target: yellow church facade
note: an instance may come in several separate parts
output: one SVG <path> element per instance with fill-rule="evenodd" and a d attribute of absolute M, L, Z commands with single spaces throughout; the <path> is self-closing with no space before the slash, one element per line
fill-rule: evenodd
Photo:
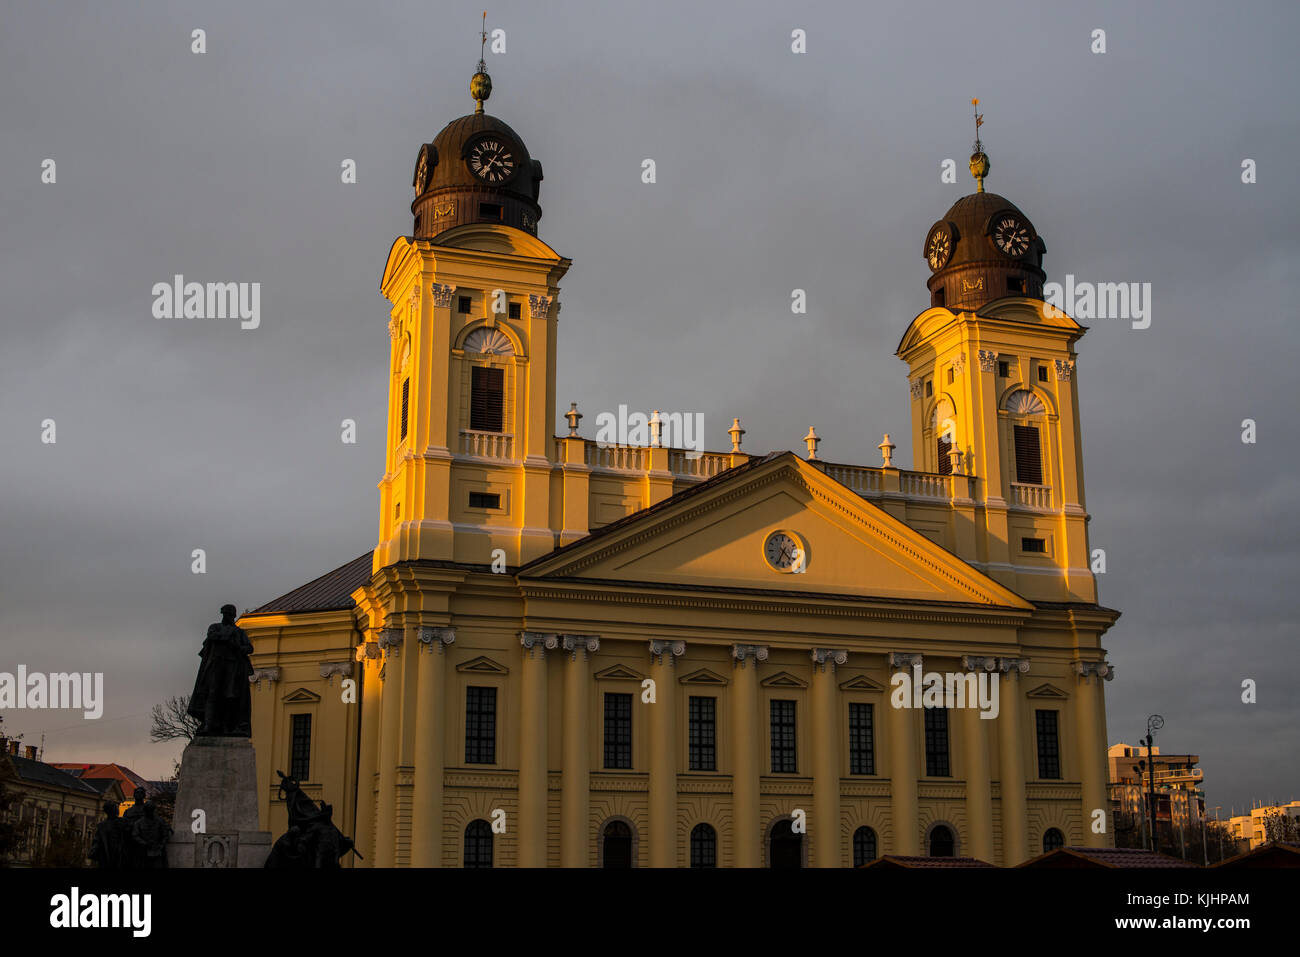
<path fill-rule="evenodd" d="M 607 445 L 584 436 L 574 407 L 566 434 L 555 435 L 560 282 L 572 264 L 538 237 L 540 168 L 511 127 L 482 111 L 491 83 L 475 75 L 476 113 L 451 122 L 416 158 L 413 235 L 394 242 L 380 285 L 390 310 L 389 410 L 375 549 L 241 618 L 254 644 L 253 726 L 263 826 L 278 834 L 288 825 L 275 770 L 298 776 L 365 856 L 356 866 L 850 867 L 886 854 L 968 857 L 1010 866 L 1060 845 L 1109 846 L 1104 680 L 1114 676 L 1100 640 L 1119 614 L 1098 604 L 1084 504 L 1075 345 L 1085 329 L 1041 301 L 1043 241 L 1011 202 L 982 189 L 989 162 L 976 144 L 977 193 L 958 201 L 925 238 L 931 305 L 900 332 L 911 403 L 912 470 L 896 468 L 887 436 L 880 466 L 822 462 L 811 429 L 807 453 L 750 454 L 734 420 L 728 450 L 698 453 L 659 445 Z M 947 683 L 948 699 L 921 699 L 932 675 Z"/>

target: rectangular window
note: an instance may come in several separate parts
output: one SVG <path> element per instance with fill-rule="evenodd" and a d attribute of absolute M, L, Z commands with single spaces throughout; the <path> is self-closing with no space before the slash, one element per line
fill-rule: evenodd
<path fill-rule="evenodd" d="M 932 380 L 926 380 L 925 385 L 925 393 L 926 397 L 932 397 L 933 393 L 933 387 Z"/>
<path fill-rule="evenodd" d="M 688 703 L 689 771 L 716 771 L 716 697 L 691 696 Z"/>
<path fill-rule="evenodd" d="M 632 765 L 632 695 L 627 693 L 605 693 L 604 698 L 604 767 L 608 769 L 630 769 Z"/>
<path fill-rule="evenodd" d="M 874 746 L 873 709 L 871 704 L 863 703 L 849 703 L 849 733 L 850 773 L 856 775 L 871 775 L 875 774 L 874 763 Z"/>
<path fill-rule="evenodd" d="M 997 373 L 999 378 L 1009 378 L 1009 363 L 1006 361 L 999 361 L 997 364 Z"/>
<path fill-rule="evenodd" d="M 1041 538 L 1026 537 L 1022 537 L 1021 542 L 1022 551 L 1028 553 L 1045 553 L 1045 540 Z"/>
<path fill-rule="evenodd" d="M 950 775 L 949 756 L 948 723 L 946 708 L 925 708 L 924 713 L 926 768 L 927 776 L 945 777 Z"/>
<path fill-rule="evenodd" d="M 951 443 L 942 438 L 937 440 L 937 469 L 940 474 L 948 475 L 952 474 L 952 465 L 951 458 L 949 454 L 952 448 Z"/>
<path fill-rule="evenodd" d="M 796 736 L 796 702 L 792 700 L 784 700 L 772 699 L 770 705 L 771 773 L 797 773 Z"/>
<path fill-rule="evenodd" d="M 1035 426 L 1014 425 L 1014 439 L 1016 466 L 1016 481 L 1023 484 L 1042 484 L 1042 466 L 1038 430 Z"/>
<path fill-rule="evenodd" d="M 471 311 L 471 296 L 458 296 L 458 314 L 469 314 Z"/>
<path fill-rule="evenodd" d="M 1021 277 L 1008 277 L 1008 291 L 1014 293 L 1019 293 L 1023 294 L 1025 290 L 1025 280 Z"/>
<path fill-rule="evenodd" d="M 947 380 L 948 384 L 953 384 L 955 380 L 955 371 L 953 367 L 949 366 L 947 370 Z"/>
<path fill-rule="evenodd" d="M 469 507 L 473 508 L 490 509 L 500 509 L 500 495 L 496 493 L 469 492 Z"/>
<path fill-rule="evenodd" d="M 510 303 L 508 306 L 508 317 L 513 320 L 518 320 L 521 315 L 521 303 Z"/>
<path fill-rule="evenodd" d="M 479 203 L 479 212 L 480 218 L 501 220 L 503 212 L 503 206 L 499 204 L 485 203 Z"/>
<path fill-rule="evenodd" d="M 1058 725 L 1058 713 L 1053 710 L 1036 710 L 1038 769 L 1038 777 L 1044 779 L 1061 779 Z"/>
<path fill-rule="evenodd" d="M 405 439 L 407 435 L 408 431 L 409 393 L 409 377 L 403 381 L 402 388 L 400 422 L 400 439 Z"/>
<path fill-rule="evenodd" d="M 291 715 L 291 741 L 290 776 L 301 783 L 310 780 L 310 756 L 312 715 L 304 713 Z"/>
<path fill-rule="evenodd" d="M 936 306 L 944 306 L 946 298 L 946 291 L 944 287 L 940 287 L 934 291 L 933 298 L 933 304 Z"/>
<path fill-rule="evenodd" d="M 496 688 L 471 686 L 466 689 L 466 719 L 465 764 L 495 764 L 496 704 Z"/>
<path fill-rule="evenodd" d="M 1037 377 L 1039 382 L 1048 382 L 1048 371 L 1046 366 L 1038 366 L 1037 371 Z"/>
<path fill-rule="evenodd" d="M 502 432 L 503 421 L 504 369 L 476 366 L 471 369 L 471 391 L 470 428 L 477 431 Z"/>

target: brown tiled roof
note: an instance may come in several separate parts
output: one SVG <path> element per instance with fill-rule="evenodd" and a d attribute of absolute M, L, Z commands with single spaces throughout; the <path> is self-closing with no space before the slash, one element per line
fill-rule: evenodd
<path fill-rule="evenodd" d="M 966 868 L 993 868 L 994 865 L 972 857 L 941 857 L 885 855 L 863 866 L 867 868 L 876 867 L 885 869 L 896 868 L 920 868 L 943 869 Z"/>
<path fill-rule="evenodd" d="M 1022 867 L 1077 867 L 1116 868 L 1197 868 L 1199 864 L 1140 848 L 1109 848 L 1065 847 L 1050 851 L 1017 866 Z"/>
<path fill-rule="evenodd" d="M 350 594 L 371 579 L 372 552 L 368 551 L 350 562 L 247 613 L 251 615 L 279 613 L 300 613 L 350 609 L 356 605 Z"/>
<path fill-rule="evenodd" d="M 1290 842 L 1269 842 L 1256 848 L 1234 856 L 1218 863 L 1215 867 L 1225 867 L 1230 869 L 1252 867 L 1300 867 L 1300 843 Z"/>

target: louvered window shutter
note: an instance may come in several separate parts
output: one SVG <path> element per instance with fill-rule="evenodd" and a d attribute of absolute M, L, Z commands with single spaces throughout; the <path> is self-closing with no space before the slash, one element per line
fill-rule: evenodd
<path fill-rule="evenodd" d="M 400 438 L 405 439 L 408 433 L 409 391 L 409 378 L 403 381 L 402 390 L 400 428 Z"/>
<path fill-rule="evenodd" d="M 475 431 L 502 432 L 503 419 L 504 377 L 504 369 L 488 367 L 474 367 L 471 372 L 471 395 L 470 428 Z"/>
<path fill-rule="evenodd" d="M 944 475 L 948 475 L 952 474 L 952 465 L 949 453 L 952 446 L 947 440 L 940 438 L 937 442 L 938 472 Z"/>
<path fill-rule="evenodd" d="M 1014 430 L 1015 453 L 1016 459 L 1016 481 L 1023 484 L 1043 484 L 1042 477 L 1041 451 L 1039 441 L 1038 428 L 1031 426 L 1015 425 Z"/>

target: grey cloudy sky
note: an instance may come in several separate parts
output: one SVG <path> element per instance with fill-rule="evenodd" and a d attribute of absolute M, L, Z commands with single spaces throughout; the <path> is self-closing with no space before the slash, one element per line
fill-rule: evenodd
<path fill-rule="evenodd" d="M 750 452 L 795 447 L 811 422 L 823 437 L 822 457 L 877 465 L 880 434 L 890 430 L 909 466 L 906 368 L 892 353 L 909 320 L 928 305 L 921 245 L 928 227 L 967 191 L 971 96 L 981 96 L 992 189 L 1016 201 L 1046 239 L 1048 277 L 1151 283 L 1151 328 L 1097 319 L 1078 350 L 1091 540 L 1109 556 L 1101 600 L 1125 614 L 1106 642 L 1119 674 L 1106 693 L 1111 741 L 1136 739 L 1151 711 L 1167 717 L 1160 745 L 1201 754 L 1210 808 L 1300 796 L 1300 669 L 1294 612 L 1300 431 L 1295 420 L 1300 127 L 1293 98 L 1298 7 L 1282 4 L 549 3 L 494 3 L 487 22 L 506 31 L 507 53 L 488 57 L 495 86 L 489 110 L 513 125 L 545 167 L 540 236 L 575 262 L 562 287 L 559 408 L 703 411 L 709 448 L 727 448 L 726 427 L 739 414 Z M 0 615 L 1 669 L 104 671 L 108 706 L 98 723 L 64 712 L 9 712 L 4 728 L 45 740 L 47 760 L 118 760 L 150 775 L 166 773 L 178 749 L 147 743 L 149 705 L 191 688 L 202 632 L 225 600 L 251 608 L 354 557 L 374 545 L 382 454 L 388 307 L 377 287 L 391 240 L 410 231 L 411 172 L 419 144 L 467 111 L 480 8 L 451 3 L 5 3 L 0 14 Z M 262 282 L 261 325 L 153 319 L 151 287 L 179 273 L 198 281 Z M 808 315 L 790 315 L 790 289 L 808 290 Z M 1240 704 L 1240 682 L 1259 679 L 1259 704 Z M 357 445 L 338 441 L 342 418 L 359 422 Z M 957 159 L 959 184 L 940 183 L 940 162 Z M 207 549 L 208 574 L 191 575 L 190 552 Z M 808 53 L 790 53 L 791 29 L 807 30 Z M 1257 160 L 1258 184 L 1241 184 L 1240 162 Z M 657 160 L 658 183 L 639 182 L 644 157 Z M 44 418 L 57 420 L 57 445 L 39 442 Z M 207 53 L 189 52 L 193 28 L 207 30 Z M 1107 54 L 1089 52 L 1094 28 L 1107 30 Z M 1239 439 L 1245 417 L 1258 421 L 1257 445 Z M 357 161 L 358 183 L 339 182 L 344 158 Z M 40 183 L 44 158 L 56 159 L 57 184 Z"/>

